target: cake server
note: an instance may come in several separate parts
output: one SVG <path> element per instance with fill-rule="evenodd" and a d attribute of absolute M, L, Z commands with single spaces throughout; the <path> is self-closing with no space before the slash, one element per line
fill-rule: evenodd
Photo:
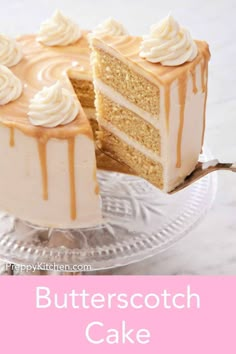
<path fill-rule="evenodd" d="M 211 160 L 213 161 L 203 162 L 198 162 L 198 163 L 193 171 L 190 175 L 186 177 L 184 181 L 173 190 L 168 194 L 173 194 L 185 188 L 208 174 L 219 170 L 226 170 L 234 172 L 236 172 L 236 163 L 221 163 L 217 160 Z"/>

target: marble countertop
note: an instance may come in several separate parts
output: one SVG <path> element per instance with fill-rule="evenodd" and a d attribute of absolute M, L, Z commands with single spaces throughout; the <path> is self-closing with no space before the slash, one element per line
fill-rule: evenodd
<path fill-rule="evenodd" d="M 236 120 L 236 24 L 235 20 L 236 12 L 236 2 L 232 0 L 177 0 L 167 0 L 158 2 L 154 0 L 121 0 L 117 1 L 103 0 L 41 0 L 37 2 L 30 0 L 14 0 L 8 1 L 0 0 L 0 32 L 14 35 L 32 32 L 36 32 L 40 23 L 51 15 L 55 8 L 59 8 L 69 16 L 73 17 L 83 28 L 93 28 L 104 19 L 111 16 L 121 21 L 132 34 L 143 34 L 148 32 L 149 25 L 158 21 L 170 12 L 182 24 L 191 29 L 194 38 L 204 39 L 209 42 L 212 55 L 209 71 L 209 90 L 207 110 L 206 142 L 214 156 L 222 161 L 236 162 L 236 146 L 235 142 Z M 107 272 L 104 274 L 163 274 L 167 275 L 178 274 L 221 275 L 219 274 L 236 275 L 236 175 L 229 172 L 220 172 L 218 176 L 218 190 L 215 202 L 212 208 L 198 227 L 180 242 L 166 252 L 141 263 Z"/>

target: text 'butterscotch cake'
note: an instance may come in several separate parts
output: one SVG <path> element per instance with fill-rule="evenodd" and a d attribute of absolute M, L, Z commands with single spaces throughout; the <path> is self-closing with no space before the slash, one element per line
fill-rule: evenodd
<path fill-rule="evenodd" d="M 106 34 L 92 37 L 91 42 L 93 51 L 92 61 L 96 99 L 96 105 L 100 131 L 100 138 L 103 149 L 131 168 L 140 176 L 148 180 L 156 186 L 166 192 L 171 191 L 189 175 L 196 166 L 202 148 L 205 126 L 205 115 L 207 92 L 208 62 L 210 56 L 207 43 L 203 41 L 194 41 L 188 31 L 180 26 L 172 17 L 168 16 L 160 24 L 152 26 L 150 35 L 143 38 L 125 35 L 115 36 Z"/>

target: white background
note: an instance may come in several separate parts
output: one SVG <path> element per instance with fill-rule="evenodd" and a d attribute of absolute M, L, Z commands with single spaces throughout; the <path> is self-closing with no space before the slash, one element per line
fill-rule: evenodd
<path fill-rule="evenodd" d="M 97 1 L 87 0 L 36 0 L 0 0 L 0 32 L 11 35 L 23 34 L 37 31 L 41 22 L 50 16 L 57 7 L 77 22 L 85 29 L 91 29 L 108 17 L 111 16 L 123 23 L 130 33 L 142 35 L 148 32 L 150 25 L 157 22 L 170 12 L 181 24 L 190 29 L 194 38 L 203 39 L 209 42 L 212 55 L 209 71 L 209 96 L 207 110 L 207 118 L 206 141 L 215 157 L 223 161 L 231 162 L 236 161 L 236 0 L 171 0 L 120 0 L 116 1 L 102 0 Z M 236 174 L 222 171 L 219 175 L 219 185 L 215 204 L 202 223 L 181 242 L 170 250 L 148 261 L 113 271 L 117 274 L 236 274 Z"/>

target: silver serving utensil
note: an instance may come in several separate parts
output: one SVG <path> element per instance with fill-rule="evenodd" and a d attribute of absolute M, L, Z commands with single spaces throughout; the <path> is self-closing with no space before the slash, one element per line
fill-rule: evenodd
<path fill-rule="evenodd" d="M 186 177 L 184 181 L 173 190 L 168 194 L 173 194 L 185 188 L 208 174 L 219 170 L 226 170 L 234 172 L 236 172 L 236 163 L 221 163 L 216 160 L 211 160 L 213 161 L 203 162 L 198 162 L 198 163 L 193 171 L 190 175 Z"/>
<path fill-rule="evenodd" d="M 210 173 L 220 170 L 226 170 L 234 172 L 236 172 L 236 163 L 221 163 L 217 160 L 210 160 L 212 161 L 202 162 L 198 162 L 195 168 L 190 175 L 186 177 L 184 181 L 174 189 L 171 191 L 167 193 L 170 194 L 174 194 L 179 191 L 182 190 L 195 182 Z M 109 153 L 100 148 L 102 147 L 97 146 L 98 150 L 103 153 L 110 158 L 115 161 L 122 166 L 126 166 L 129 170 L 125 173 L 129 174 L 138 175 L 130 169 L 125 163 L 119 161 L 115 158 Z M 117 167 L 115 172 L 119 172 L 119 168 L 118 170 Z"/>

